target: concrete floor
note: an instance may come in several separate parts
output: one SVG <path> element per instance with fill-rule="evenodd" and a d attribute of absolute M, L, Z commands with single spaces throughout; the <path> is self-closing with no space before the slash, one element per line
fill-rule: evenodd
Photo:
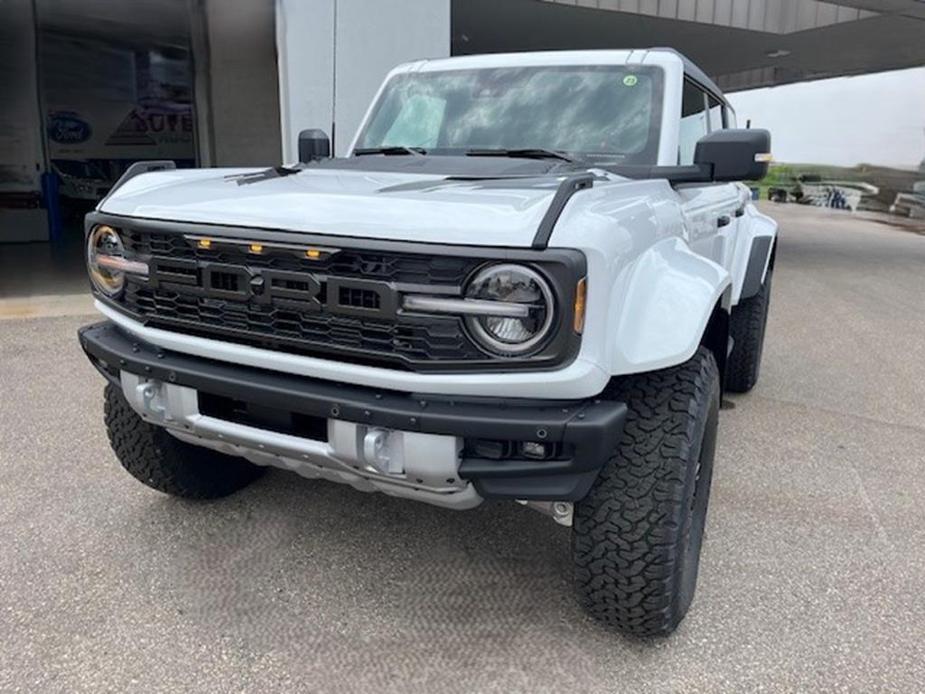
<path fill-rule="evenodd" d="M 829 211 L 774 207 L 783 228 L 762 381 L 752 395 L 731 398 L 736 407 L 723 411 L 713 494 L 697 597 L 686 621 L 672 638 L 652 643 L 632 642 L 599 627 L 576 607 L 569 592 L 568 531 L 533 511 L 499 502 L 462 515 L 274 471 L 246 491 L 218 503 L 188 503 L 151 492 L 120 470 L 107 444 L 101 421 L 101 380 L 80 355 L 73 332 L 87 317 L 0 320 L 0 691 L 357 691 L 924 691 L 925 668 L 925 238 Z"/>
<path fill-rule="evenodd" d="M 82 233 L 79 229 L 69 228 L 63 240 L 57 243 L 37 242 L 0 245 L 0 300 L 23 297 L 52 296 L 86 293 L 89 287 L 84 262 L 84 246 Z"/>
<path fill-rule="evenodd" d="M 83 232 L 72 222 L 59 243 L 38 242 L 28 243 L 0 244 L 0 319 L 92 314 L 93 310 L 84 259 Z"/>

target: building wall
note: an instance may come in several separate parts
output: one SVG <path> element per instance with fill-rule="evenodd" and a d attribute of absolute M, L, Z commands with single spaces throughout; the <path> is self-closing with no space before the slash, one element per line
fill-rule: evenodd
<path fill-rule="evenodd" d="M 38 81 L 36 65 L 36 36 L 32 2 L 28 0 L 13 0 L 0 4 L 4 8 L 0 25 L 0 85 L 4 85 L 0 93 L 0 192 L 31 192 L 40 189 L 39 175 L 44 165 L 41 123 L 39 112 Z"/>
<path fill-rule="evenodd" d="M 277 0 L 277 29 L 284 161 L 296 161 L 298 131 L 318 126 L 333 136 L 334 151 L 339 155 L 345 152 L 383 78 L 397 64 L 420 58 L 447 57 L 450 51 L 450 0 L 318 0 L 308 3 L 303 0 Z"/>
<path fill-rule="evenodd" d="M 812 29 L 839 23 L 869 18 L 877 13 L 853 7 L 845 7 L 835 3 L 813 0 L 547 0 L 540 0 L 545 2 L 621 12 L 638 14 L 781 34 Z M 876 8 L 877 3 L 866 3 Z M 848 6 L 852 2 L 841 2 Z"/>
<path fill-rule="evenodd" d="M 36 42 L 34 8 L 31 0 L 8 0 L 0 3 L 3 18 L 0 22 L 0 131 L 0 243 L 27 241 L 41 241 L 49 238 L 45 210 L 33 208 L 41 186 L 40 175 L 45 165 L 42 141 L 42 120 L 40 116 L 36 59 Z"/>
<path fill-rule="evenodd" d="M 279 165 L 281 152 L 279 83 L 276 77 L 275 0 L 202 0 L 200 9 L 206 45 L 199 45 L 194 60 L 201 61 L 203 50 L 207 61 L 208 79 L 200 88 L 207 90 L 206 99 L 200 93 L 196 101 L 201 111 L 204 105 L 208 113 L 200 115 L 200 138 L 209 138 L 200 144 L 200 156 L 203 165 L 222 166 L 253 165 Z M 202 65 L 197 65 L 197 74 L 202 74 Z"/>

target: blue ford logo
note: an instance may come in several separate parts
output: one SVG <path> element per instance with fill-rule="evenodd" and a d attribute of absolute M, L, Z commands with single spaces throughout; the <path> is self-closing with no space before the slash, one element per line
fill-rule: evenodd
<path fill-rule="evenodd" d="M 92 127 L 74 112 L 54 112 L 49 114 L 47 125 L 47 134 L 50 140 L 62 144 L 75 144 L 84 142 L 89 139 L 92 133 Z"/>

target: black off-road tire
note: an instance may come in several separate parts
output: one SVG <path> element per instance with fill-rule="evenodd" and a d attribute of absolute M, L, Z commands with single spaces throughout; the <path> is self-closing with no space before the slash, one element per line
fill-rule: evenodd
<path fill-rule="evenodd" d="M 758 381 L 770 301 L 772 270 L 769 266 L 764 282 L 756 295 L 742 301 L 732 309 L 730 320 L 730 335 L 733 340 L 733 348 L 726 365 L 726 389 L 735 393 L 745 393 L 751 390 Z"/>
<path fill-rule="evenodd" d="M 690 361 L 673 368 L 627 377 L 613 382 L 609 395 L 626 403 L 629 408 L 622 439 L 587 496 L 575 505 L 572 534 L 574 579 L 580 602 L 595 619 L 637 638 L 671 634 L 686 614 L 694 596 L 711 482 L 721 390 L 719 372 L 712 353 L 701 347 Z"/>
<path fill-rule="evenodd" d="M 262 474 L 264 469 L 239 457 L 228 456 L 209 449 L 191 445 L 177 439 L 161 428 L 147 423 L 131 408 L 120 390 L 110 384 L 105 388 L 105 422 L 111 446 L 122 466 L 137 479 L 151 488 L 170 495 L 192 499 L 211 499 L 227 496 L 248 485 Z"/>

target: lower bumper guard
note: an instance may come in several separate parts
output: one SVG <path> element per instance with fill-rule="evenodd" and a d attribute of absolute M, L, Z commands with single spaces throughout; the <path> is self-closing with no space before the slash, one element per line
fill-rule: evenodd
<path fill-rule="evenodd" d="M 559 401 L 435 396 L 372 389 L 241 366 L 163 350 L 138 340 L 107 321 L 79 329 L 80 344 L 93 364 L 110 381 L 120 387 L 133 408 L 149 422 L 163 426 L 180 439 L 268 465 L 349 484 L 366 491 L 376 490 L 453 508 L 471 508 L 487 497 L 533 501 L 573 501 L 583 498 L 620 439 L 626 414 L 625 404 L 606 400 Z M 495 459 L 472 454 L 480 448 L 473 442 L 494 442 L 507 452 L 519 450 L 515 443 L 534 442 L 550 445 L 557 453 L 552 459 L 538 460 L 514 456 Z"/>

